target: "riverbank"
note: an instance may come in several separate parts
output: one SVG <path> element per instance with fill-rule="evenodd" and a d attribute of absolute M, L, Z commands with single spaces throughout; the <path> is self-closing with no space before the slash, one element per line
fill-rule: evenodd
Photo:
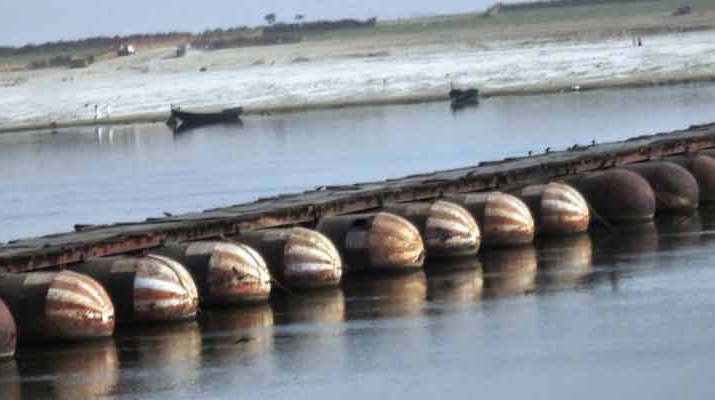
<path fill-rule="evenodd" d="M 589 82 L 578 85 L 565 83 L 546 85 L 535 85 L 510 88 L 481 90 L 483 97 L 527 96 L 562 93 L 575 93 L 598 90 L 637 88 L 715 82 L 715 73 L 704 73 L 679 76 L 646 76 L 630 79 L 618 79 Z M 427 93 L 420 95 L 397 96 L 375 99 L 338 102 L 312 103 L 314 104 L 248 108 L 243 111 L 245 116 L 281 114 L 327 109 L 335 109 L 349 107 L 360 107 L 386 105 L 412 104 L 447 101 L 448 97 L 447 93 L 441 91 L 437 93 Z M 58 129 L 93 126 L 127 125 L 143 123 L 158 123 L 166 121 L 170 115 L 169 111 L 149 113 L 99 119 L 86 119 L 62 122 L 45 122 L 0 126 L 0 133 L 17 133 L 27 131 L 54 130 Z"/>
<path fill-rule="evenodd" d="M 705 13 L 683 19 L 660 16 L 526 24 L 477 24 L 471 27 L 466 22 L 440 27 L 440 22 L 425 22 L 424 31 L 411 31 L 415 24 L 382 26 L 371 32 L 349 35 L 319 37 L 297 44 L 211 51 L 194 51 L 181 58 L 172 57 L 173 48 L 148 49 L 139 54 L 96 63 L 87 68 L 74 70 L 54 69 L 0 73 L 0 132 L 95 125 L 162 121 L 167 117 L 170 104 L 197 109 L 242 105 L 248 114 L 267 114 L 352 106 L 409 103 L 444 100 L 451 84 L 460 87 L 478 86 L 486 96 L 523 95 L 606 88 L 637 87 L 713 80 L 715 76 L 715 31 L 707 22 L 713 14 Z M 103 115 L 95 121 L 94 104 L 111 107 L 111 115 Z M 635 33 L 643 38 L 643 46 L 634 46 Z"/>

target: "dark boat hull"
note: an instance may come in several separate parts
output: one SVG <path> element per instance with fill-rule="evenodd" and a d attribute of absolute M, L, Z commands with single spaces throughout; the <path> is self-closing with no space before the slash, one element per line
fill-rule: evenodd
<path fill-rule="evenodd" d="M 193 127 L 211 124 L 224 123 L 235 123 L 240 122 L 240 115 L 244 112 L 241 107 L 222 110 L 218 112 L 195 112 L 181 111 L 180 109 L 172 108 L 170 117 L 167 124 L 180 128 Z"/>
<path fill-rule="evenodd" d="M 459 109 L 468 106 L 479 105 L 479 91 L 476 89 L 470 89 L 464 90 L 456 89 L 452 89 L 449 93 L 450 101 L 450 105 L 452 109 Z"/>

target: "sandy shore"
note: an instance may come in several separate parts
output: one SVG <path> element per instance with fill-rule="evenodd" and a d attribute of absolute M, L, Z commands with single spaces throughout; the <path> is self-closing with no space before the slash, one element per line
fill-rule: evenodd
<path fill-rule="evenodd" d="M 105 61 L 77 70 L 54 69 L 0 73 L 0 132 L 86 125 L 162 121 L 168 114 L 169 104 L 198 108 L 208 108 L 243 105 L 248 114 L 291 112 L 318 108 L 444 100 L 451 81 L 460 86 L 479 86 L 487 96 L 534 94 L 617 87 L 631 87 L 715 80 L 715 30 L 711 30 L 715 14 L 705 14 L 683 19 L 636 18 L 569 23 L 533 24 L 508 27 L 461 27 L 452 29 L 372 34 L 319 38 L 292 45 L 232 49 L 212 52 L 194 51 L 184 58 L 172 58 L 172 48 L 143 49 L 138 55 Z M 93 104 L 111 105 L 112 113 L 95 122 L 93 116 Z M 634 47 L 632 31 L 644 36 L 644 46 Z"/>

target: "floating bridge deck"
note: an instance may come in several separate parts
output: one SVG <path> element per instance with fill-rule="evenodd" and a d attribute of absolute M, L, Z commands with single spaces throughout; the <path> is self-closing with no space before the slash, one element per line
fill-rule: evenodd
<path fill-rule="evenodd" d="M 164 218 L 151 218 L 142 222 L 76 226 L 75 231 L 28 239 L 17 240 L 0 246 L 0 271 L 16 272 L 37 270 L 68 265 L 93 257 L 139 252 L 159 246 L 166 242 L 207 239 L 233 235 L 255 229 L 300 224 L 313 224 L 323 217 L 371 210 L 393 202 L 404 202 L 436 198 L 448 193 L 471 192 L 507 188 L 592 171 L 715 147 L 715 122 L 677 131 L 633 138 L 623 141 L 585 146 L 575 146 L 571 149 L 493 162 L 483 162 L 476 166 L 417 175 L 383 181 L 340 186 L 329 186 L 297 194 L 277 196 L 249 203 Z"/>

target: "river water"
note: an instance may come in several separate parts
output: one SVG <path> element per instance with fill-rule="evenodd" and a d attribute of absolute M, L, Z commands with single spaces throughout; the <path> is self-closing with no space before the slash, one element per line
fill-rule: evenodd
<path fill-rule="evenodd" d="M 330 185 L 400 177 L 408 174 L 472 165 L 482 161 L 542 151 L 547 147 L 560 150 L 575 144 L 610 141 L 638 135 L 677 129 L 714 120 L 715 85 L 699 85 L 486 99 L 480 107 L 453 114 L 445 103 L 354 108 L 260 117 L 245 117 L 243 127 L 229 126 L 204 128 L 175 135 L 163 124 L 61 130 L 57 133 L 41 132 L 0 135 L 0 241 L 71 230 L 74 224 L 119 222 L 193 211 L 255 200 L 260 197 Z"/>
<path fill-rule="evenodd" d="M 283 294 L 275 297 L 269 305 L 239 309 L 206 310 L 196 322 L 154 328 L 138 327 L 121 328 L 114 339 L 71 346 L 22 348 L 14 362 L 0 365 L 0 387 L 4 399 L 51 397 L 63 399 L 88 398 L 288 398 L 313 399 L 416 398 L 494 396 L 498 398 L 640 398 L 644 399 L 707 398 L 715 394 L 711 372 L 715 365 L 715 229 L 715 210 L 703 210 L 699 216 L 668 219 L 635 232 L 585 235 L 539 243 L 534 247 L 482 253 L 479 258 L 458 266 L 466 269 L 436 272 L 430 264 L 426 272 L 395 276 L 349 278 L 340 289 L 307 294 Z"/>
<path fill-rule="evenodd" d="M 73 345 L 21 348 L 14 362 L 0 364 L 0 392 L 3 399 L 34 398 L 304 398 L 327 399 L 471 397 L 478 396 L 557 398 L 705 398 L 715 392 L 711 377 L 715 362 L 715 210 L 702 209 L 697 216 L 667 218 L 633 232 L 577 236 L 507 251 L 485 251 L 477 258 L 449 267 L 428 264 L 427 271 L 395 276 L 348 278 L 341 289 L 307 294 L 279 294 L 263 307 L 204 310 L 198 322 L 155 327 L 121 327 L 113 339 Z M 704 85 L 529 97 L 488 99 L 481 107 L 451 115 L 445 103 L 336 110 L 245 119 L 243 126 L 205 128 L 175 135 L 160 125 L 152 125 L 0 135 L 0 233 L 4 239 L 66 229 L 79 222 L 107 222 L 219 206 L 330 183 L 348 183 L 473 164 L 478 161 L 592 141 L 607 141 L 709 121 L 715 100 L 715 86 Z"/>

